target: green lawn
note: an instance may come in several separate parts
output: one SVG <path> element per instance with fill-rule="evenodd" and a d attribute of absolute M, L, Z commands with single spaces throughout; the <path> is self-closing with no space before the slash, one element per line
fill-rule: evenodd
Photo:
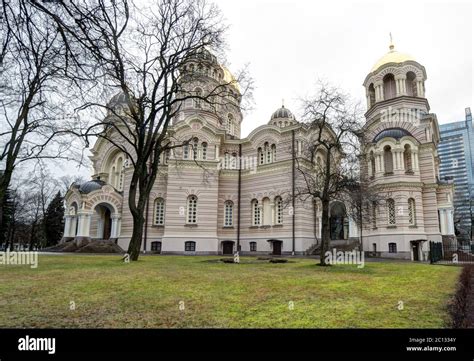
<path fill-rule="evenodd" d="M 229 264 L 213 262 L 217 257 L 155 256 L 141 257 L 138 262 L 123 264 L 118 256 L 99 256 L 69 255 L 64 256 L 40 256 L 38 268 L 32 269 L 28 266 L 0 266 L 0 327 L 140 327 L 241 327 L 380 328 L 416 328 L 443 327 L 447 317 L 445 307 L 453 292 L 460 268 L 403 262 L 366 263 L 362 270 L 352 266 L 318 267 L 313 259 L 291 259 L 291 263 L 272 264 L 251 258 L 240 258 L 247 263 Z M 71 300 L 75 303 L 76 310 L 70 310 Z M 403 310 L 398 309 L 399 301 L 403 302 Z M 294 308 L 290 311 L 289 303 L 293 302 Z"/>

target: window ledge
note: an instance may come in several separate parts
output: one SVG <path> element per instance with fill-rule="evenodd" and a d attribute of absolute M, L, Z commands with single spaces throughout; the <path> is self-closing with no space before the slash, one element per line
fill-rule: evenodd
<path fill-rule="evenodd" d="M 251 226 L 248 228 L 253 229 L 257 229 L 260 227 L 258 226 Z"/>
<path fill-rule="evenodd" d="M 273 226 L 273 227 L 280 228 L 284 227 L 283 226 L 283 224 L 276 224 L 274 225 Z"/>
<path fill-rule="evenodd" d="M 164 225 L 158 225 L 154 224 L 153 223 L 152 228 L 164 228 Z"/>
<path fill-rule="evenodd" d="M 395 225 L 389 225 L 388 224 L 387 229 L 393 229 L 398 227 Z"/>
<path fill-rule="evenodd" d="M 259 228 L 265 229 L 273 227 L 270 225 L 261 225 Z"/>
<path fill-rule="evenodd" d="M 224 226 L 221 228 L 226 229 L 234 229 L 234 226 Z"/>
<path fill-rule="evenodd" d="M 186 224 L 183 226 L 191 228 L 195 228 L 198 227 L 198 224 Z"/>
<path fill-rule="evenodd" d="M 417 225 L 410 225 L 409 228 L 418 228 Z"/>

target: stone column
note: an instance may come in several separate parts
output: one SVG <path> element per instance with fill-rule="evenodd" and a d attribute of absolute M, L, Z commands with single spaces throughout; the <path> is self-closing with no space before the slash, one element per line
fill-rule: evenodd
<path fill-rule="evenodd" d="M 215 157 L 214 159 L 218 160 L 219 158 L 220 148 L 219 150 L 219 145 L 215 145 Z"/>
<path fill-rule="evenodd" d="M 416 82 L 417 94 L 418 97 L 423 97 L 425 96 L 423 86 L 423 79 L 421 78 L 416 78 Z"/>
<path fill-rule="evenodd" d="M 357 238 L 359 237 L 358 230 L 358 226 L 356 222 L 354 221 L 352 217 L 349 217 L 349 238 Z"/>
<path fill-rule="evenodd" d="M 110 235 L 111 240 L 114 240 L 118 238 L 120 234 L 119 228 L 120 218 L 121 220 L 120 214 L 112 214 L 111 217 L 111 237 Z"/>
<path fill-rule="evenodd" d="M 376 167 L 376 173 L 380 173 L 383 174 L 384 172 L 383 151 L 378 151 L 375 153 Z"/>
<path fill-rule="evenodd" d="M 440 209 L 439 211 L 440 217 L 441 233 L 442 235 L 446 235 L 447 231 L 446 226 L 446 215 L 445 217 L 446 210 L 444 209 Z"/>
<path fill-rule="evenodd" d="M 406 95 L 406 75 L 397 75 L 395 78 L 396 86 L 397 84 L 396 90 L 397 88 L 396 96 Z"/>
<path fill-rule="evenodd" d="M 454 210 L 450 209 L 448 210 L 447 211 L 447 230 L 449 235 L 454 235 L 454 224 L 453 215 L 453 211 Z"/>
<path fill-rule="evenodd" d="M 381 101 L 384 99 L 383 94 L 383 82 L 379 81 L 374 84 L 375 90 L 375 100 L 376 102 Z"/>
<path fill-rule="evenodd" d="M 319 223 L 318 236 L 320 239 L 322 236 L 322 219 L 321 214 L 318 218 Z"/>
<path fill-rule="evenodd" d="M 74 237 L 73 225 L 75 224 L 74 219 L 74 215 L 65 215 L 65 220 L 63 238 L 62 236 L 61 242 L 71 241 Z"/>
<path fill-rule="evenodd" d="M 78 212 L 78 231 L 75 240 L 78 245 L 85 244 L 83 243 L 87 244 L 90 240 L 90 228 L 91 212 L 85 211 L 82 211 Z"/>

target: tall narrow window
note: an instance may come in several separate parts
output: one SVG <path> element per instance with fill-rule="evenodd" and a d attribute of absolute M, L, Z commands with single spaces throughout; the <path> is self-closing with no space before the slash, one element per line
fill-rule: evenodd
<path fill-rule="evenodd" d="M 264 225 L 271 225 L 272 223 L 271 205 L 270 200 L 268 197 L 264 197 L 262 201 L 263 210 L 263 214 L 262 216 Z"/>
<path fill-rule="evenodd" d="M 283 224 L 283 202 L 281 197 L 279 196 L 278 195 L 275 199 L 275 207 L 276 209 L 275 214 L 276 218 L 275 220 L 275 224 Z"/>
<path fill-rule="evenodd" d="M 395 80 L 393 74 L 388 74 L 383 78 L 383 82 L 384 100 L 385 100 L 393 98 L 396 96 L 396 89 Z"/>
<path fill-rule="evenodd" d="M 195 95 L 196 97 L 194 101 L 194 107 L 197 108 L 201 108 L 201 104 L 202 90 L 201 88 L 196 88 L 195 91 Z"/>
<path fill-rule="evenodd" d="M 384 163 L 385 173 L 388 174 L 392 174 L 393 172 L 393 158 L 392 154 L 391 147 L 387 145 L 387 146 L 384 147 Z"/>
<path fill-rule="evenodd" d="M 206 142 L 203 142 L 202 145 L 202 159 L 205 160 L 207 159 L 207 152 L 208 146 Z"/>
<path fill-rule="evenodd" d="M 164 225 L 165 207 L 165 202 L 163 198 L 157 198 L 155 201 L 155 205 L 154 224 L 157 225 Z"/>
<path fill-rule="evenodd" d="M 198 138 L 194 138 L 193 141 L 192 145 L 193 155 L 193 159 L 198 159 Z"/>
<path fill-rule="evenodd" d="M 233 135 L 234 125 L 233 115 L 228 113 L 227 124 L 226 128 L 229 133 L 229 134 Z"/>
<path fill-rule="evenodd" d="M 406 85 L 407 95 L 416 97 L 418 96 L 417 92 L 416 81 L 416 75 L 412 72 L 408 72 L 406 75 Z"/>
<path fill-rule="evenodd" d="M 369 86 L 368 90 L 369 102 L 369 108 L 373 106 L 375 103 L 375 89 L 373 84 L 372 82 Z"/>
<path fill-rule="evenodd" d="M 187 223 L 192 224 L 196 224 L 197 222 L 197 197 L 194 195 L 190 195 L 187 200 Z"/>
<path fill-rule="evenodd" d="M 251 204 L 252 206 L 252 225 L 255 226 L 259 226 L 261 222 L 261 211 L 258 200 L 257 199 L 253 199 Z"/>
<path fill-rule="evenodd" d="M 262 148 L 258 148 L 258 155 L 259 163 L 260 165 L 264 164 L 264 154 L 262 150 Z"/>
<path fill-rule="evenodd" d="M 269 146 L 270 145 L 266 142 L 264 145 L 264 150 L 266 159 L 266 163 L 268 164 L 271 163 L 271 152 Z"/>
<path fill-rule="evenodd" d="M 374 177 L 376 172 L 375 161 L 374 153 L 372 151 L 370 154 L 370 164 L 371 176 Z"/>
<path fill-rule="evenodd" d="M 227 152 L 225 152 L 224 155 L 224 169 L 229 169 L 230 157 L 229 153 Z"/>
<path fill-rule="evenodd" d="M 412 158 L 411 149 L 410 145 L 406 144 L 404 147 L 404 154 L 403 152 L 405 170 L 407 173 L 411 173 L 413 172 L 412 165 Z"/>
<path fill-rule="evenodd" d="M 387 206 L 388 224 L 390 225 L 394 225 L 396 224 L 395 209 L 395 202 L 394 200 L 390 198 L 391 199 L 387 199 Z"/>
<path fill-rule="evenodd" d="M 183 147 L 183 159 L 189 159 L 189 145 L 187 144 L 186 143 Z"/>
<path fill-rule="evenodd" d="M 378 202 L 374 201 L 372 203 L 372 224 L 373 228 L 377 228 L 377 203 Z"/>
<path fill-rule="evenodd" d="M 228 227 L 233 226 L 233 202 L 229 200 L 225 202 L 224 209 L 224 226 Z"/>
<path fill-rule="evenodd" d="M 408 201 L 408 216 L 410 225 L 415 225 L 416 223 L 416 206 L 415 201 L 413 198 L 409 198 Z"/>
<path fill-rule="evenodd" d="M 271 154 L 272 162 L 275 162 L 276 160 L 276 146 L 277 145 L 273 144 L 271 146 Z"/>
<path fill-rule="evenodd" d="M 257 250 L 257 243 L 255 242 L 251 242 L 249 243 L 250 247 L 250 251 L 252 252 L 256 252 Z"/>

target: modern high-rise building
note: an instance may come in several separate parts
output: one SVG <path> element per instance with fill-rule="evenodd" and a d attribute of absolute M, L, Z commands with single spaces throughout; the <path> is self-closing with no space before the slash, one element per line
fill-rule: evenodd
<path fill-rule="evenodd" d="M 440 125 L 440 130 L 441 140 L 438 147 L 438 150 L 441 161 L 440 174 L 441 179 L 451 178 L 455 185 L 454 205 L 455 209 L 455 226 L 458 240 L 466 242 L 473 239 L 474 195 L 474 133 L 471 109 L 466 107 L 465 112 L 465 120 Z"/>

